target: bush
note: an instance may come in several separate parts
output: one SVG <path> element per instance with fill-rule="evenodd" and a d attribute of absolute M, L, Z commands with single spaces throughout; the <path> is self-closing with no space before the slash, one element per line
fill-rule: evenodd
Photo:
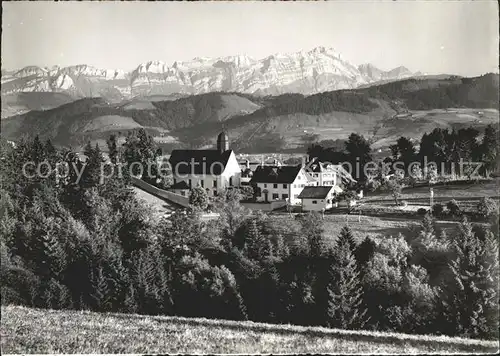
<path fill-rule="evenodd" d="M 443 215 L 444 210 L 444 206 L 441 204 L 437 203 L 433 205 L 432 210 L 432 214 L 435 216 L 439 216 Z"/>
<path fill-rule="evenodd" d="M 457 201 L 453 199 L 454 200 L 449 201 L 446 206 L 451 216 L 458 217 L 462 215 L 462 212 L 459 205 Z"/>
<path fill-rule="evenodd" d="M 424 216 L 425 215 L 428 213 L 428 210 L 424 208 L 420 208 L 417 210 L 417 214 L 420 215 Z"/>
<path fill-rule="evenodd" d="M 374 179 L 367 182 L 365 187 L 368 191 L 373 192 L 374 192 L 380 189 L 381 185 L 381 182 L 377 180 Z"/>
<path fill-rule="evenodd" d="M 498 208 L 497 204 L 493 199 L 485 197 L 483 197 L 477 206 L 477 211 L 479 216 L 483 218 L 487 218 L 493 216 L 498 215 Z"/>
<path fill-rule="evenodd" d="M 403 207 L 407 207 L 408 206 L 408 202 L 404 200 L 402 201 L 401 202 L 401 206 Z"/>

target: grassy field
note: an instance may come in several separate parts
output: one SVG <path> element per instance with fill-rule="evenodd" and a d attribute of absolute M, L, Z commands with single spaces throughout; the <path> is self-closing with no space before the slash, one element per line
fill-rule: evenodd
<path fill-rule="evenodd" d="M 33 309 L 22 307 L 7 306 L 2 308 L 1 345 L 3 354 L 52 353 L 199 353 L 207 354 L 220 353 L 365 353 L 410 353 L 414 354 L 429 353 L 493 353 L 499 349 L 498 342 L 456 338 L 359 331 L 352 331 L 312 327 L 306 327 L 190 318 L 149 316 L 117 314 L 106 314 L 76 311 L 60 311 Z"/>
<path fill-rule="evenodd" d="M 488 181 L 475 183 L 455 185 L 450 184 L 444 185 L 437 185 L 432 187 L 434 192 L 434 201 L 439 201 L 443 200 L 448 201 L 452 199 L 460 200 L 478 200 L 483 197 L 499 196 L 498 187 L 500 180 L 498 179 Z M 406 188 L 402 190 L 402 199 L 409 202 L 414 201 L 424 201 L 429 202 L 429 187 L 425 186 L 424 187 Z M 387 201 L 392 202 L 393 200 L 392 196 L 387 192 L 378 192 L 374 193 L 368 193 L 364 200 L 366 202 L 374 202 Z"/>
<path fill-rule="evenodd" d="M 452 184 L 433 186 L 434 195 L 433 202 L 445 205 L 451 200 L 455 199 L 461 208 L 467 211 L 475 211 L 480 199 L 484 197 L 491 197 L 498 201 L 499 197 L 498 186 L 500 182 L 498 178 L 493 180 L 475 183 L 451 185 Z M 406 188 L 402 190 L 402 195 L 400 199 L 407 201 L 408 205 L 407 210 L 415 210 L 420 207 L 429 208 L 430 200 L 430 195 L 429 186 L 424 187 Z M 379 206 L 386 207 L 395 207 L 392 195 L 388 192 L 377 192 L 373 193 L 367 193 L 362 202 L 366 207 L 375 207 Z"/>
<path fill-rule="evenodd" d="M 420 224 L 423 217 L 418 219 L 410 219 L 402 217 L 380 217 L 340 214 L 338 215 L 325 215 L 323 220 L 324 236 L 326 241 L 335 241 L 341 230 L 344 226 L 348 226 L 352 231 L 355 239 L 359 242 L 366 237 L 383 237 L 396 236 L 400 233 L 409 237 L 417 235 L 420 230 Z M 285 229 L 291 226 L 299 227 L 299 223 L 288 215 L 282 214 L 280 215 L 271 215 L 272 223 L 276 227 Z M 436 225 L 440 229 L 450 231 L 457 227 L 457 222 L 453 221 L 437 221 Z"/>

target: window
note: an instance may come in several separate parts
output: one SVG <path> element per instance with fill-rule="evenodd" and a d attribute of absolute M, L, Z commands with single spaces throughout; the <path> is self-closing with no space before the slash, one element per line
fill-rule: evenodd
<path fill-rule="evenodd" d="M 273 184 L 273 188 L 276 189 L 278 188 L 278 184 Z"/>
<path fill-rule="evenodd" d="M 288 194 L 282 194 L 282 199 L 288 199 Z"/>
<path fill-rule="evenodd" d="M 272 198 L 275 200 L 279 199 L 279 194 L 275 193 L 273 193 Z"/>
<path fill-rule="evenodd" d="M 264 188 L 267 188 L 267 184 L 264 184 Z"/>
<path fill-rule="evenodd" d="M 213 181 L 213 188 L 217 188 L 217 181 L 215 178 Z"/>
<path fill-rule="evenodd" d="M 193 187 L 192 186 L 192 182 L 190 178 L 189 180 L 189 188 Z"/>
<path fill-rule="evenodd" d="M 229 180 L 229 186 L 230 186 L 234 185 L 232 183 L 232 177 L 230 177 Z"/>
<path fill-rule="evenodd" d="M 203 189 L 204 187 L 204 180 L 200 180 L 200 184 Z"/>
<path fill-rule="evenodd" d="M 185 196 L 186 195 L 184 190 L 181 190 L 180 194 L 183 196 Z"/>
<path fill-rule="evenodd" d="M 176 184 L 176 179 L 174 178 L 173 180 L 173 184 Z"/>
<path fill-rule="evenodd" d="M 218 195 L 217 191 L 215 188 L 213 191 L 213 195 L 216 196 Z"/>
<path fill-rule="evenodd" d="M 317 202 L 318 201 L 314 200 L 313 199 L 312 204 L 317 204 Z"/>
<path fill-rule="evenodd" d="M 283 188 L 285 189 L 289 188 L 287 186 L 287 184 L 283 184 Z"/>

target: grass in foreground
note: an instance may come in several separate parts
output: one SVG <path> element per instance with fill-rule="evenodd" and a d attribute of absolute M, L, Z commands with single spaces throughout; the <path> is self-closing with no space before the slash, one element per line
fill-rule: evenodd
<path fill-rule="evenodd" d="M 454 338 L 359 331 L 360 332 L 324 328 L 213 320 L 190 318 L 149 316 L 118 314 L 106 314 L 77 311 L 61 311 L 34 309 L 13 306 L 2 307 L 1 343 L 2 353 L 192 353 L 389 353 L 442 353 L 446 352 L 473 353 L 497 352 L 499 346 L 498 342 Z"/>

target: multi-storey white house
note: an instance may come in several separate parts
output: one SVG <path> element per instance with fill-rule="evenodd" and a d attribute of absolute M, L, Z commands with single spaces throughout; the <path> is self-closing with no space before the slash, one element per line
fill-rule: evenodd
<path fill-rule="evenodd" d="M 170 189 L 179 194 L 186 195 L 188 190 L 195 187 L 200 187 L 205 189 L 210 197 L 217 195 L 217 191 L 230 187 L 236 187 L 240 186 L 241 170 L 233 150 L 229 149 L 229 140 L 226 132 L 222 132 L 218 135 L 217 142 L 217 146 L 215 150 L 173 150 L 169 160 L 171 166 L 173 179 L 173 184 Z"/>
<path fill-rule="evenodd" d="M 306 166 L 306 170 L 309 175 L 316 181 L 318 186 L 342 186 L 343 183 L 355 182 L 350 173 L 345 170 L 342 165 L 336 164 L 331 164 L 326 162 L 322 162 L 314 158 L 310 160 Z"/>
<path fill-rule="evenodd" d="M 250 184 L 256 188 L 261 193 L 256 200 L 263 202 L 277 200 L 286 200 L 292 205 L 300 204 L 299 194 L 305 186 L 316 185 L 316 181 L 306 173 L 304 169 L 301 165 L 295 166 L 267 166 L 263 165 L 258 167 L 253 174 Z"/>

